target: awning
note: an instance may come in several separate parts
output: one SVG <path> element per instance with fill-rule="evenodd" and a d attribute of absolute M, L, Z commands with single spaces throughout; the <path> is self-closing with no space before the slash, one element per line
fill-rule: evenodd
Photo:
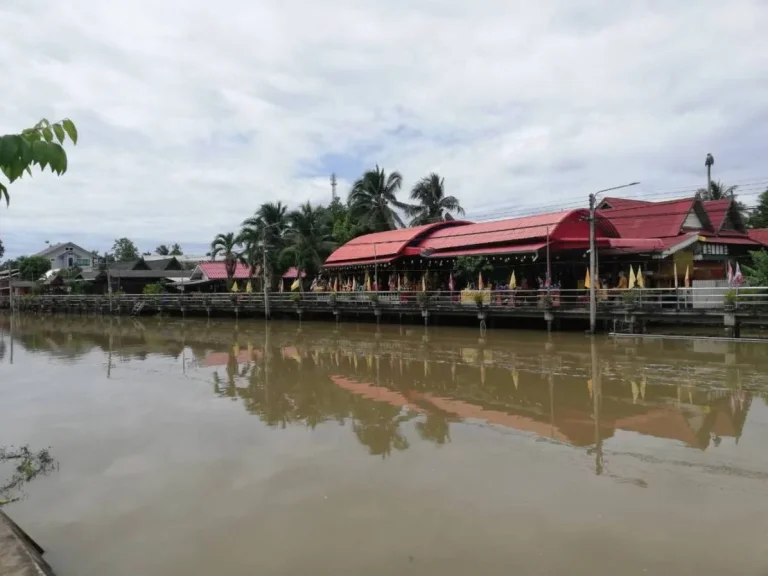
<path fill-rule="evenodd" d="M 434 259 L 436 258 L 453 257 L 476 255 L 495 255 L 522 254 L 533 253 L 537 252 L 546 246 L 546 241 L 537 243 L 495 247 L 478 248 L 459 250 L 455 250 L 443 252 L 436 252 L 428 257 Z"/>
<path fill-rule="evenodd" d="M 742 237 L 699 237 L 699 241 L 702 242 L 715 244 L 734 245 L 742 245 L 758 247 L 762 245 L 760 243 L 750 238 Z"/>
<path fill-rule="evenodd" d="M 388 258 L 384 258 L 373 260 L 342 261 L 337 262 L 327 263 L 323 266 L 323 269 L 340 268 L 347 267 L 362 266 L 366 266 L 378 264 L 383 264 L 391 262 L 394 258 L 392 256 Z"/>

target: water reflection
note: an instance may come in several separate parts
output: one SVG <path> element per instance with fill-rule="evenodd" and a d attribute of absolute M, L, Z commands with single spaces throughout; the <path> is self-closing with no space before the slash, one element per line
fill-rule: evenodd
<path fill-rule="evenodd" d="M 582 449 L 594 457 L 595 473 L 603 473 L 603 444 L 621 432 L 654 437 L 699 450 L 716 449 L 725 438 L 738 442 L 755 395 L 766 398 L 764 345 L 741 343 L 588 339 L 568 334 L 549 339 L 541 334 L 488 333 L 483 339 L 468 339 L 467 333 L 438 328 L 425 335 L 423 330 L 399 327 L 381 329 L 347 326 L 335 331 L 331 325 L 306 325 L 298 332 L 294 326 L 240 323 L 237 332 L 230 323 L 138 321 L 132 320 L 19 318 L 13 330 L 14 341 L 28 352 L 49 354 L 70 362 L 97 352 L 105 355 L 105 376 L 110 377 L 126 363 L 141 362 L 154 355 L 180 360 L 180 371 L 190 377 L 208 379 L 215 395 L 235 401 L 270 427 L 304 426 L 313 429 L 325 422 L 345 423 L 371 455 L 386 457 L 409 448 L 417 439 L 438 447 L 450 443 L 454 426 L 491 426 Z M 7 361 L 11 327 L 7 317 L 0 320 L 0 362 Z"/>

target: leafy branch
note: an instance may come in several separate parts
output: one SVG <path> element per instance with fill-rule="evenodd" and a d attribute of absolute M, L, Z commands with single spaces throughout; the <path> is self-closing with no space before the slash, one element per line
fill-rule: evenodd
<path fill-rule="evenodd" d="M 58 464 L 51 456 L 47 448 L 36 453 L 32 452 L 27 445 L 17 448 L 0 447 L 0 463 L 11 462 L 15 464 L 14 474 L 0 485 L 0 506 L 17 501 L 21 498 L 14 495 L 20 491 L 22 485 L 29 482 L 39 475 L 46 475 L 58 468 Z"/>
<path fill-rule="evenodd" d="M 62 145 L 68 137 L 76 145 L 78 138 L 78 133 L 73 121 L 66 119 L 52 124 L 46 119 L 42 119 L 34 127 L 25 129 L 19 134 L 0 135 L 0 169 L 11 184 L 22 177 L 25 171 L 32 177 L 31 167 L 39 166 L 42 172 L 48 167 L 59 176 L 67 171 L 67 155 Z M 9 194 L 6 186 L 0 181 L 0 200 L 4 198 L 9 205 Z"/>

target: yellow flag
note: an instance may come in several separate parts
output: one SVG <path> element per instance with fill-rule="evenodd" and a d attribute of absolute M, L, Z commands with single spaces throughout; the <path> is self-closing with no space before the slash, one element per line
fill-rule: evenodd
<path fill-rule="evenodd" d="M 509 285 L 510 289 L 514 289 L 517 287 L 516 278 L 514 270 L 513 270 L 511 274 L 510 281 Z"/>
<path fill-rule="evenodd" d="M 298 278 L 292 283 L 291 287 L 291 291 L 298 291 L 300 287 L 300 281 Z"/>
<path fill-rule="evenodd" d="M 674 286 L 676 288 L 678 288 L 678 276 L 676 264 L 675 262 L 673 265 Z"/>
<path fill-rule="evenodd" d="M 373 290 L 372 289 L 370 277 L 367 273 L 366 275 L 365 290 L 369 292 Z"/>
<path fill-rule="evenodd" d="M 482 274 L 480 271 L 478 278 L 478 290 L 483 290 L 483 279 Z"/>
<path fill-rule="evenodd" d="M 589 269 L 587 269 L 585 277 L 584 286 L 584 288 L 588 288 L 587 289 L 591 287 L 591 281 Z"/>
<path fill-rule="evenodd" d="M 234 292 L 238 292 L 239 289 L 238 286 L 237 282 L 235 281 L 232 286 L 231 291 Z"/>
<path fill-rule="evenodd" d="M 636 277 L 637 284 L 639 288 L 644 288 L 645 286 L 644 277 L 642 271 L 642 267 L 638 265 L 637 279 Z"/>
<path fill-rule="evenodd" d="M 686 271 L 684 281 L 684 286 L 687 288 L 691 287 L 690 286 L 689 270 L 689 266 L 687 264 L 686 269 Z"/>
<path fill-rule="evenodd" d="M 250 280 L 249 280 L 246 286 L 246 293 L 251 293 L 252 291 L 252 285 Z"/>
<path fill-rule="evenodd" d="M 631 289 L 635 288 L 636 282 L 636 277 L 633 266 L 630 266 L 629 280 L 628 284 L 628 288 Z"/>

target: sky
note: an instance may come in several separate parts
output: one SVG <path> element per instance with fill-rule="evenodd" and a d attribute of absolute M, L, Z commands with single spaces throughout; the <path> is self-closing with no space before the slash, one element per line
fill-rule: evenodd
<path fill-rule="evenodd" d="M 10 208 L 0 207 L 0 235 L 9 257 L 41 250 L 46 242 L 74 241 L 88 249 L 107 250 L 115 237 L 132 237 L 142 251 L 179 241 L 188 253 L 204 253 L 215 233 L 233 231 L 264 202 L 280 200 L 292 206 L 330 201 L 329 174 L 336 172 L 342 198 L 362 171 L 377 164 L 404 175 L 403 199 L 416 180 L 435 170 L 445 178 L 447 191 L 460 199 L 470 218 L 482 219 L 582 202 L 594 190 L 640 180 L 632 195 L 649 195 L 691 190 L 705 183 L 704 158 L 709 151 L 715 156 L 714 177 L 741 185 L 745 195 L 768 181 L 765 157 L 768 128 L 768 2 L 761 0 L 674 2 L 666 0 L 550 0 L 536 3 L 522 0 L 322 0 L 109 0 L 4 0 L 0 5 L 0 67 L 3 71 L 3 93 L 0 99 L 0 134 L 17 132 L 42 118 L 74 120 L 81 136 L 77 146 L 69 146 L 69 171 L 60 179 L 48 172 L 12 184 Z"/>

